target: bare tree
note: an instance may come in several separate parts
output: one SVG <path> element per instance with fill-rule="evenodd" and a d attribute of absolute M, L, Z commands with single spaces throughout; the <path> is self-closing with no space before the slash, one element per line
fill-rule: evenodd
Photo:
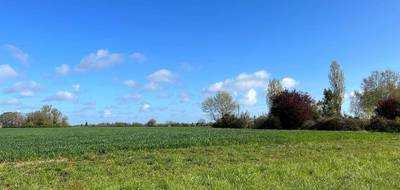
<path fill-rule="evenodd" d="M 1 126 L 6 128 L 11 127 L 21 127 L 24 125 L 25 119 L 23 115 L 21 113 L 17 112 L 6 112 L 0 115 L 0 122 Z"/>
<path fill-rule="evenodd" d="M 222 92 L 218 92 L 215 96 L 209 97 L 204 100 L 202 104 L 202 108 L 203 112 L 208 113 L 213 120 L 217 120 L 226 114 L 232 114 L 238 106 L 234 101 L 232 96 L 229 93 L 221 91 Z"/>

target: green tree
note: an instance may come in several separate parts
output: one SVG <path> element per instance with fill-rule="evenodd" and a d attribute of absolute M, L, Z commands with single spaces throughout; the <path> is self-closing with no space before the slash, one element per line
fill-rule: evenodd
<path fill-rule="evenodd" d="M 335 109 L 334 100 L 334 94 L 332 90 L 330 89 L 324 89 L 324 93 L 323 91 L 324 96 L 322 100 L 317 103 L 319 114 L 324 117 L 331 117 L 335 115 L 337 113 Z"/>
<path fill-rule="evenodd" d="M 152 119 L 149 120 L 146 124 L 146 126 L 151 127 L 155 127 L 157 124 L 156 120 L 152 118 Z"/>
<path fill-rule="evenodd" d="M 32 112 L 27 114 L 27 116 L 26 121 L 29 126 L 34 127 L 64 127 L 68 126 L 68 117 L 63 115 L 59 110 L 49 105 L 45 105 L 38 111 Z"/>
<path fill-rule="evenodd" d="M 221 91 L 222 92 L 219 92 L 214 96 L 209 97 L 205 99 L 202 103 L 202 109 L 205 113 L 209 114 L 211 118 L 215 121 L 219 119 L 223 116 L 227 114 L 232 114 L 238 106 L 233 99 L 233 98 L 229 93 Z"/>
<path fill-rule="evenodd" d="M 363 117 L 370 118 L 374 113 L 375 108 L 380 100 L 389 98 L 390 97 L 399 97 L 400 93 L 400 74 L 391 70 L 387 70 L 382 72 L 378 71 L 373 71 L 370 76 L 364 79 L 361 87 L 361 91 L 356 91 L 352 99 L 351 108 L 353 114 L 359 117 Z"/>

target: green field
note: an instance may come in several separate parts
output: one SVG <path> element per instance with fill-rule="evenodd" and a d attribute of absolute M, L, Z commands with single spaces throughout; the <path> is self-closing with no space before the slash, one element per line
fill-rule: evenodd
<path fill-rule="evenodd" d="M 11 189 L 400 189 L 400 134 L 357 132 L 286 131 L 233 129 L 191 128 L 64 128 L 62 129 L 0 129 L 0 189 Z"/>

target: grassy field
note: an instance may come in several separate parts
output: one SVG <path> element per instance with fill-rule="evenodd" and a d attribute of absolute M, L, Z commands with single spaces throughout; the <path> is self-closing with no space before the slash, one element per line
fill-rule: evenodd
<path fill-rule="evenodd" d="M 0 189 L 11 189 L 400 189 L 400 134 L 356 132 L 287 131 L 196 128 L 66 128 L 64 129 L 0 129 Z"/>

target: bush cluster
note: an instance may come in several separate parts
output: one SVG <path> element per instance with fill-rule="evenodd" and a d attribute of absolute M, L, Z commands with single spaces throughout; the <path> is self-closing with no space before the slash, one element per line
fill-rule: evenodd
<path fill-rule="evenodd" d="M 282 126 L 279 118 L 269 115 L 264 115 L 259 117 L 254 120 L 254 124 L 252 128 L 259 129 L 282 129 Z"/>
<path fill-rule="evenodd" d="M 316 115 L 315 111 L 313 107 L 314 101 L 311 96 L 305 93 L 295 91 L 291 91 L 285 90 L 272 98 L 272 104 L 270 109 L 270 113 L 274 118 L 279 118 L 282 129 L 299 129 L 299 127 L 303 125 L 305 121 L 312 120 L 314 119 Z"/>
<path fill-rule="evenodd" d="M 212 127 L 217 128 L 249 128 L 251 125 L 251 118 L 246 115 L 242 115 L 238 117 L 232 114 L 224 114 L 223 116 L 214 123 L 213 123 Z"/>
<path fill-rule="evenodd" d="M 398 118 L 395 120 L 391 120 L 381 117 L 376 117 L 370 121 L 369 125 L 367 125 L 366 130 L 372 131 L 383 132 L 400 132 L 400 119 Z"/>
<path fill-rule="evenodd" d="M 253 119 L 247 113 L 236 116 L 232 114 L 226 114 L 215 122 L 212 126 L 218 128 L 243 128 L 266 129 L 292 129 L 315 130 L 346 131 L 359 131 L 363 130 L 385 132 L 400 132 L 400 101 L 394 98 L 390 98 L 379 101 L 379 103 L 376 107 L 376 117 L 370 120 L 366 119 L 354 118 L 347 116 L 330 116 L 320 117 L 315 110 L 315 102 L 308 94 L 296 91 L 288 91 L 286 90 L 272 97 L 271 102 L 270 114 L 266 115 L 263 115 Z"/>
<path fill-rule="evenodd" d="M 398 99 L 391 97 L 387 98 L 380 101 L 379 101 L 377 106 L 375 110 L 377 116 L 385 118 L 391 120 L 393 120 L 400 116 L 400 102 Z"/>
<path fill-rule="evenodd" d="M 365 130 L 366 126 L 367 126 L 368 122 L 364 121 L 364 120 L 352 118 L 336 117 L 332 117 L 328 118 L 322 118 L 318 119 L 315 121 L 313 121 L 313 124 L 309 124 L 308 126 L 303 125 L 303 129 L 317 130 L 321 130 L 342 131 L 356 131 Z"/>

